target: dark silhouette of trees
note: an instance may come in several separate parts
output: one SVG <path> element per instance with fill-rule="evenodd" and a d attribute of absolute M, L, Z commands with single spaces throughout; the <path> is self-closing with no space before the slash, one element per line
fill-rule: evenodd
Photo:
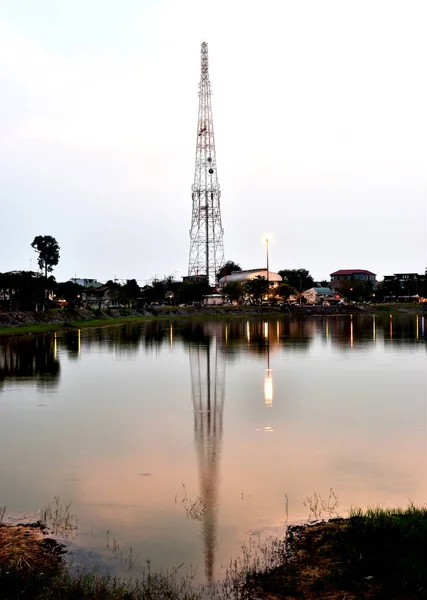
<path fill-rule="evenodd" d="M 232 261 L 228 261 L 223 265 L 221 266 L 217 273 L 217 281 L 218 281 L 223 277 L 227 275 L 229 275 L 234 271 L 242 271 L 242 270 L 239 264 Z"/>
<path fill-rule="evenodd" d="M 245 290 L 244 285 L 239 282 L 231 282 L 224 285 L 222 289 L 223 293 L 228 296 L 232 300 L 240 300 L 244 296 Z"/>
<path fill-rule="evenodd" d="M 261 300 L 262 296 L 268 293 L 270 287 L 269 283 L 265 277 L 259 275 L 255 277 L 244 283 L 247 294 L 252 298 L 257 301 Z"/>
<path fill-rule="evenodd" d="M 11 310 L 33 310 L 39 304 L 45 304 L 47 292 L 56 288 L 56 282 L 52 276 L 48 278 L 40 276 L 31 271 L 16 271 L 0 274 L 0 301 L 3 308 Z"/>
<path fill-rule="evenodd" d="M 131 304 L 135 304 L 140 296 L 140 287 L 135 279 L 131 279 L 126 281 L 126 282 L 121 288 L 121 296 L 124 302 L 130 306 Z"/>
<path fill-rule="evenodd" d="M 296 295 L 297 293 L 295 289 L 287 283 L 283 282 L 273 289 L 273 292 L 275 296 L 277 296 L 281 297 L 286 300 L 287 299 L 292 295 Z"/>
<path fill-rule="evenodd" d="M 35 249 L 38 254 L 38 264 L 40 269 L 44 271 L 45 277 L 47 277 L 48 272 L 53 272 L 53 267 L 58 264 L 60 255 L 59 252 L 60 248 L 56 239 L 49 235 L 45 236 L 40 235 L 35 237 L 31 245 Z"/>
<path fill-rule="evenodd" d="M 310 274 L 308 270 L 304 269 L 286 269 L 284 270 L 280 270 L 279 273 L 282 277 L 285 283 L 289 284 L 292 287 L 299 291 L 303 291 L 315 286 L 315 283 L 313 278 Z"/>
<path fill-rule="evenodd" d="M 344 280 L 340 282 L 340 293 L 350 301 L 366 301 L 372 299 L 373 287 L 372 282 L 368 281 L 358 280 Z"/>
<path fill-rule="evenodd" d="M 55 291 L 57 298 L 62 298 L 68 302 L 71 307 L 80 306 L 81 302 L 81 292 L 84 288 L 80 285 L 71 281 L 58 283 Z"/>
<path fill-rule="evenodd" d="M 182 283 L 178 289 L 178 302 L 184 304 L 190 304 L 193 302 L 201 302 L 204 296 L 210 293 L 211 289 L 208 283 L 202 281 L 196 282 L 184 281 L 186 282 Z"/>

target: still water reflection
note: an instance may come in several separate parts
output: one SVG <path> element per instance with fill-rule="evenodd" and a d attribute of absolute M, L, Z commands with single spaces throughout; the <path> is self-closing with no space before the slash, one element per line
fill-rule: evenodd
<path fill-rule="evenodd" d="M 199 581 L 220 577 L 231 556 L 239 554 L 241 544 L 250 535 L 280 532 L 285 522 L 307 518 L 304 499 L 315 491 L 326 497 L 331 486 L 340 500 L 341 514 L 352 504 L 389 506 L 426 501 L 426 345 L 424 317 L 379 318 L 364 316 L 270 320 L 161 321 L 57 334 L 0 339 L 0 505 L 6 504 L 10 513 L 31 511 L 58 495 L 71 502 L 79 518 L 79 532 L 73 543 L 78 560 L 104 565 L 120 573 L 124 568 L 123 555 L 131 546 L 141 565 L 149 559 L 152 568 L 194 565 Z"/>

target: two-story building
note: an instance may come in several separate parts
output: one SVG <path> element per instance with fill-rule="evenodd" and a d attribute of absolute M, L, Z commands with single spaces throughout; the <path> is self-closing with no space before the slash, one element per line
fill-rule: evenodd
<path fill-rule="evenodd" d="M 426 282 L 427 280 L 427 270 L 425 274 L 411 273 L 396 273 L 392 275 L 384 275 L 384 289 L 388 292 L 389 296 L 388 299 L 390 299 L 394 296 L 398 297 L 403 296 L 414 296 L 419 295 L 424 296 L 427 290 Z"/>
<path fill-rule="evenodd" d="M 376 286 L 376 274 L 368 270 L 362 269 L 341 269 L 330 274 L 331 279 L 330 288 L 334 291 L 340 291 L 340 288 L 343 281 L 358 281 L 371 282 L 374 290 Z"/>
<path fill-rule="evenodd" d="M 82 303 L 86 307 L 95 308 L 99 309 L 112 307 L 118 304 L 115 291 L 110 289 L 107 285 L 87 287 L 81 292 Z"/>

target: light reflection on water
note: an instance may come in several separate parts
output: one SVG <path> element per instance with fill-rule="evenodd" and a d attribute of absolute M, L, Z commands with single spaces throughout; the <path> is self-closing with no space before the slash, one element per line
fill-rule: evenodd
<path fill-rule="evenodd" d="M 231 556 L 237 556 L 248 533 L 280 531 L 285 522 L 307 518 L 304 499 L 315 491 L 326 496 L 332 486 L 339 499 L 342 514 L 349 505 L 399 505 L 426 501 L 426 398 L 424 317 L 367 317 L 202 321 L 164 321 L 0 340 L 0 505 L 6 504 L 10 512 L 33 511 L 57 495 L 71 502 L 79 518 L 79 534 L 73 543 L 79 559 L 102 564 L 119 572 L 126 570 L 126 554 L 130 546 L 142 565 L 150 561 L 152 569 L 182 564 L 198 566 L 198 580 L 220 577 Z"/>

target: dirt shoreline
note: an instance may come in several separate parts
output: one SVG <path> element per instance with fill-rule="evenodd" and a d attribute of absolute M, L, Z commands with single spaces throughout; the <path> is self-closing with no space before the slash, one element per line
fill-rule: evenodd
<path fill-rule="evenodd" d="M 37 572 L 55 572 L 62 566 L 62 556 L 65 552 L 64 545 L 49 536 L 47 528 L 40 522 L 29 524 L 13 524 L 0 523 L 0 572 L 4 570 L 20 572 L 22 576 Z"/>

